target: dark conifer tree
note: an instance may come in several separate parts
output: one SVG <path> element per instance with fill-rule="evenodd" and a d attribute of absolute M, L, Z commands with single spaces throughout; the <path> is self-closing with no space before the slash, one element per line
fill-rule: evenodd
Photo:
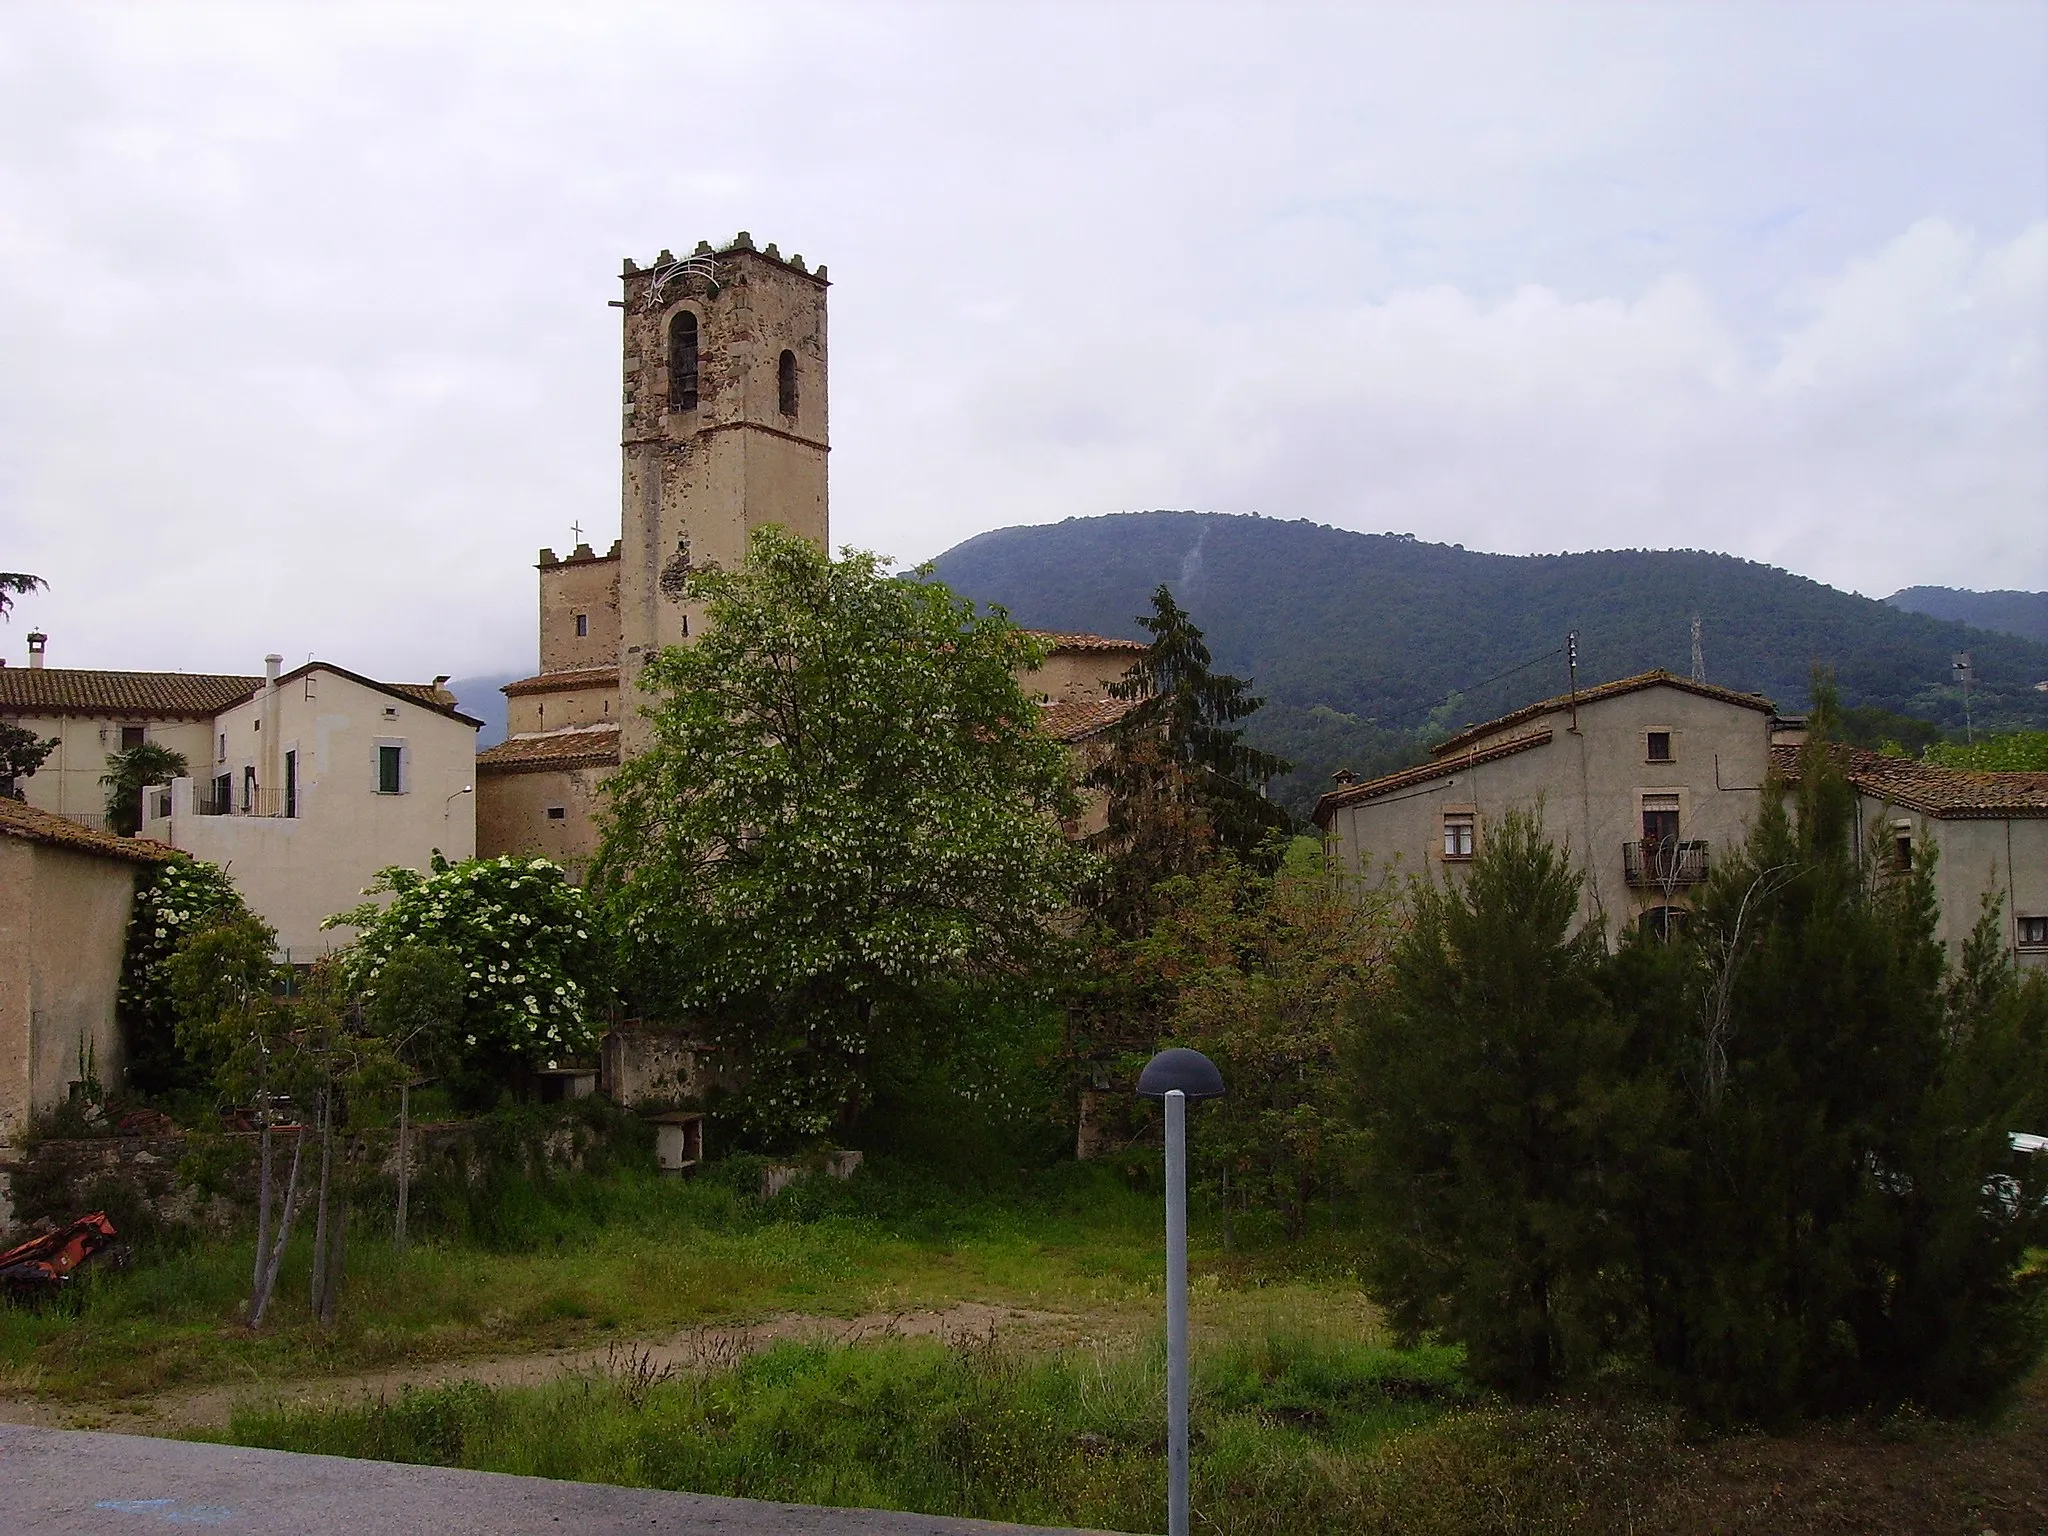
<path fill-rule="evenodd" d="M 1269 871 L 1276 865 L 1279 840 L 1293 824 L 1285 809 L 1265 796 L 1267 782 L 1292 770 L 1285 760 L 1247 745 L 1239 723 L 1262 706 L 1247 680 L 1212 670 L 1213 657 L 1199 630 L 1163 584 L 1154 593 L 1152 614 L 1137 620 L 1154 637 L 1144 656 L 1111 691 L 1115 696 L 1139 701 L 1116 727 L 1108 756 L 1091 776 L 1091 784 L 1109 795 L 1108 826 L 1099 844 L 1139 886 L 1195 871 L 1219 848 Z"/>

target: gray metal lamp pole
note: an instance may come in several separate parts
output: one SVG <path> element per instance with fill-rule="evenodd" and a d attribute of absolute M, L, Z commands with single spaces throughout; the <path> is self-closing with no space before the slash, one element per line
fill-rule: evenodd
<path fill-rule="evenodd" d="M 1136 1088 L 1139 1096 L 1163 1100 L 1165 1121 L 1167 1274 L 1168 1430 L 1168 1536 L 1189 1536 L 1189 1395 L 1185 1119 L 1188 1100 L 1221 1097 L 1225 1089 L 1216 1066 L 1199 1052 L 1183 1048 L 1170 1048 L 1157 1054 L 1142 1071 Z"/>

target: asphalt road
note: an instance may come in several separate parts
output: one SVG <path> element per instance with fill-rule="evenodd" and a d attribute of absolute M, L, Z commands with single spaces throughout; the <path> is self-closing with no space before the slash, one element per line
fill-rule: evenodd
<path fill-rule="evenodd" d="M 188 1529 L 290 1536 L 525 1536 L 534 1533 L 604 1536 L 658 1531 L 663 1536 L 999 1536 L 1074 1536 L 1041 1528 L 881 1511 L 820 1508 L 98 1433 L 0 1426 L 0 1531 L 72 1536 L 149 1536 Z"/>

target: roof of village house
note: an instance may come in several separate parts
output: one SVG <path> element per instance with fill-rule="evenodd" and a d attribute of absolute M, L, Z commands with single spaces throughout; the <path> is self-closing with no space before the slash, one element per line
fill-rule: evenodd
<path fill-rule="evenodd" d="M 1061 744 L 1074 745 L 1088 739 L 1113 726 L 1143 701 L 1138 700 L 1093 699 L 1044 702 L 1040 706 L 1040 722 L 1043 729 Z"/>
<path fill-rule="evenodd" d="M 1711 699 L 1775 715 L 1775 706 L 1760 694 L 1737 692 L 1658 669 L 1579 690 L 1575 697 L 1577 705 L 1583 706 L 1653 687 L 1670 687 Z M 1439 756 L 1460 751 L 1482 737 L 1573 707 L 1574 695 L 1563 695 L 1528 705 L 1491 721 L 1468 727 L 1430 749 Z"/>
<path fill-rule="evenodd" d="M 115 835 L 5 797 L 0 797 L 0 835 L 96 853 L 138 863 L 161 864 L 182 856 L 177 849 L 155 840 Z"/>
<path fill-rule="evenodd" d="M 619 728 L 615 723 L 568 727 L 548 732 L 519 734 L 479 753 L 476 760 L 477 770 L 502 773 L 531 772 L 593 766 L 614 768 L 619 762 Z"/>
<path fill-rule="evenodd" d="M 510 696 L 600 687 L 616 687 L 618 683 L 618 667 L 614 664 L 576 668 L 565 668 L 541 673 L 503 685 L 500 691 Z"/>
<path fill-rule="evenodd" d="M 33 715 L 99 715 L 207 718 L 238 702 L 263 685 L 263 677 L 172 672 L 0 667 L 0 713 Z"/>
<path fill-rule="evenodd" d="M 1833 743 L 1829 750 L 1858 791 L 1905 809 L 1916 810 L 1940 819 L 1991 819 L 2048 817 L 2048 772 L 2030 771 L 1991 772 L 1955 769 Z M 1772 768 L 1789 782 L 1797 778 L 1799 747 L 1775 744 L 1771 749 Z"/>
<path fill-rule="evenodd" d="M 1097 652 L 1142 653 L 1149 648 L 1144 642 L 1089 633 L 1028 629 L 1023 632 L 1048 644 L 1051 653 L 1068 652 Z"/>
<path fill-rule="evenodd" d="M 1327 827 L 1330 816 L 1338 809 L 1381 797 L 1399 790 L 1450 776 L 1467 769 L 1549 743 L 1554 735 L 1549 729 L 1540 729 L 1520 736 L 1476 748 L 1455 756 L 1412 767 L 1374 780 L 1347 786 L 1324 794 L 1317 802 L 1313 816 L 1318 825 Z"/>
<path fill-rule="evenodd" d="M 378 692 L 425 706 L 474 728 L 481 728 L 484 722 L 459 711 L 455 694 L 441 685 L 445 679 L 430 683 L 399 683 L 379 681 L 331 663 L 316 660 L 308 662 L 279 677 L 280 687 L 316 671 L 326 671 Z"/>

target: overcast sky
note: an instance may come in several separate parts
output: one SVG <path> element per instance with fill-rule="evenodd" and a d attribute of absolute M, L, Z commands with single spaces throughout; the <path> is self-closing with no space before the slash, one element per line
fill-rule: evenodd
<path fill-rule="evenodd" d="M 744 229 L 830 267 L 833 539 L 918 561 L 1000 525 L 1154 507 L 1247 511 L 1514 552 L 1671 545 L 1731 551 L 1877 596 L 1912 583 L 2048 589 L 2048 3 L 1250 6 L 749 4 L 95 6 L 0 0 L 0 566 L 49 579 L 0 632 L 11 665 L 40 624 L 54 665 L 256 671 L 266 650 L 402 678 L 533 665 L 536 547 L 617 535 L 618 266 Z"/>

